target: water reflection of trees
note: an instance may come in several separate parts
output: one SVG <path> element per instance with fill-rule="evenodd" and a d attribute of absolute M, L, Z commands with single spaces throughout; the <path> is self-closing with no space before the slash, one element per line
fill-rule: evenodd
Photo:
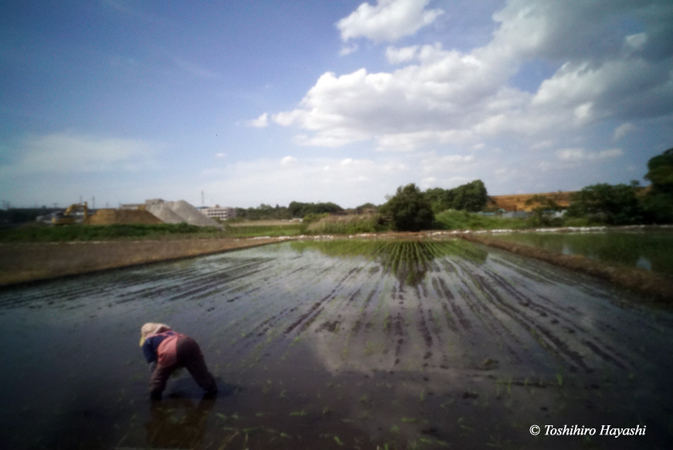
<path fill-rule="evenodd" d="M 385 272 L 393 274 L 400 282 L 411 286 L 419 284 L 425 277 L 432 264 L 436 259 L 448 256 L 465 259 L 477 264 L 483 264 L 487 257 L 487 252 L 472 244 L 458 239 L 443 241 L 419 240 L 344 240 L 322 241 L 297 241 L 290 243 L 293 249 L 300 252 L 310 249 L 318 250 L 324 254 L 333 257 L 364 257 L 375 261 L 380 264 Z"/>
<path fill-rule="evenodd" d="M 550 251 L 566 254 L 580 254 L 592 259 L 621 264 L 632 267 L 638 266 L 639 261 L 645 260 L 649 262 L 652 271 L 666 274 L 673 275 L 673 254 L 670 250 L 673 243 L 673 233 L 623 233 L 609 232 L 607 233 L 564 234 L 550 234 L 518 233 L 510 235 L 500 236 L 499 238 L 512 242 L 530 245 Z"/>

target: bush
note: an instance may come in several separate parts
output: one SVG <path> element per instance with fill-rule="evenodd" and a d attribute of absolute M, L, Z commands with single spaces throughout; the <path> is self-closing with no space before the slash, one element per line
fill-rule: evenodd
<path fill-rule="evenodd" d="M 445 190 L 440 188 L 428 189 L 425 193 L 432 206 L 432 210 L 437 213 L 450 209 L 459 210 L 465 210 L 473 212 L 477 212 L 483 210 L 487 203 L 488 197 L 486 188 L 481 180 L 476 180 L 452 189 Z"/>
<path fill-rule="evenodd" d="M 464 211 L 448 210 L 436 216 L 436 222 L 433 228 L 451 230 L 467 230 L 490 229 L 514 229 L 523 228 L 527 226 L 526 220 L 518 218 L 506 218 L 495 216 L 485 216 Z"/>
<path fill-rule="evenodd" d="M 413 183 L 403 187 L 398 187 L 396 194 L 385 204 L 380 208 L 380 212 L 392 225 L 394 230 L 399 231 L 419 231 L 423 229 L 431 228 L 434 221 L 434 215 L 429 201 L 416 185 Z"/>
<path fill-rule="evenodd" d="M 657 156 L 652 158 L 648 162 L 648 172 L 644 177 L 652 182 L 652 187 L 643 200 L 643 205 L 649 219 L 655 222 L 662 223 L 673 223 L 673 148 Z"/>
<path fill-rule="evenodd" d="M 566 212 L 569 217 L 585 217 L 594 222 L 603 223 L 611 225 L 622 225 L 640 223 L 644 220 L 644 212 L 636 196 L 637 182 L 630 185 L 620 184 L 616 185 L 600 184 L 588 186 L 571 195 L 571 204 Z"/>

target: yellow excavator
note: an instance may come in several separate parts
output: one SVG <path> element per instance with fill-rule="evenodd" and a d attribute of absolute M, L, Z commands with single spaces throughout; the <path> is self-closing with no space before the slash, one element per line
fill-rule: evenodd
<path fill-rule="evenodd" d="M 68 207 L 63 213 L 55 213 L 51 220 L 53 225 L 60 225 L 73 224 L 78 222 L 77 217 L 73 213 L 81 209 L 83 212 L 83 218 L 85 221 L 88 217 L 88 207 L 86 202 L 82 202 L 84 203 L 73 204 Z"/>

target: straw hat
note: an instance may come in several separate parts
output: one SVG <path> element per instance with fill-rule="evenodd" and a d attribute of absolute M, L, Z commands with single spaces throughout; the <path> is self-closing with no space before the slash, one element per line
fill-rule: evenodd
<path fill-rule="evenodd" d="M 148 336 L 166 331 L 171 330 L 171 327 L 165 324 L 148 322 L 144 324 L 141 328 L 141 333 L 140 346 L 142 347 L 145 341 Z"/>

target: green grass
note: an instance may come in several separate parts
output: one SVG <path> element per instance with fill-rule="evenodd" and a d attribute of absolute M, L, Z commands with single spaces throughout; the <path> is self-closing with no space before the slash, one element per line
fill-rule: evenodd
<path fill-rule="evenodd" d="M 6 230 L 0 230 L 0 242 L 8 243 L 17 242 L 50 242 L 87 241 L 129 239 L 143 239 L 184 238 L 200 238 L 227 237 L 223 231 L 214 227 L 200 227 L 183 223 L 181 224 L 125 224 L 103 225 L 89 225 L 77 224 L 58 226 L 27 226 Z"/>
<path fill-rule="evenodd" d="M 252 225 L 228 227 L 226 231 L 226 237 L 247 237 L 270 236 L 294 236 L 302 234 L 303 232 L 302 224 L 289 224 L 285 225 L 259 225 L 261 226 Z"/>
<path fill-rule="evenodd" d="M 505 218 L 494 216 L 484 216 L 464 211 L 449 210 L 435 216 L 435 228 L 439 229 L 454 230 L 468 230 L 491 229 L 517 229 L 529 227 L 525 219 L 513 218 Z"/>
<path fill-rule="evenodd" d="M 371 233 L 386 231 L 382 226 L 377 223 L 377 216 L 368 215 L 366 216 L 328 216 L 308 225 L 306 232 L 312 234 L 348 234 Z"/>

